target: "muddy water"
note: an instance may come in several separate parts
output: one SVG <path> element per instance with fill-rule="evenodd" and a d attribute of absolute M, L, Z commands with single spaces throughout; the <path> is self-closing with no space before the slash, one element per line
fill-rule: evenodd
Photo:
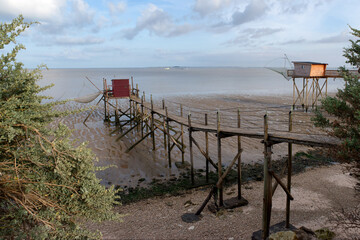
<path fill-rule="evenodd" d="M 176 69 L 176 74 L 161 69 L 156 72 L 154 69 L 120 69 L 81 70 L 77 69 L 58 69 L 45 72 L 41 84 L 55 83 L 55 87 L 44 94 L 52 96 L 56 99 L 67 99 L 85 95 L 98 91 L 84 77 L 88 76 L 99 88 L 102 84 L 102 76 L 106 76 L 110 79 L 133 73 L 141 79 L 134 79 L 139 85 L 142 91 L 142 83 L 148 93 L 154 93 L 155 105 L 160 106 L 163 96 L 170 113 L 180 115 L 179 104 L 183 104 L 185 116 L 191 112 L 193 122 L 203 123 L 205 112 L 209 117 L 209 124 L 216 124 L 216 110 L 220 110 L 222 126 L 237 127 L 237 109 L 241 108 L 241 123 L 243 127 L 261 132 L 263 124 L 263 117 L 265 113 L 269 114 L 269 120 L 270 130 L 287 131 L 288 113 L 292 98 L 288 95 L 291 90 L 291 84 L 280 77 L 262 71 L 256 76 L 256 71 L 252 69 L 242 70 L 245 76 L 255 74 L 250 84 L 235 75 L 241 74 L 241 69 L 230 69 L 228 73 L 223 69 L 216 71 L 212 69 L 198 69 L 182 70 Z M 113 124 L 104 123 L 103 104 L 95 105 L 99 98 L 90 104 L 82 104 L 70 102 L 63 107 L 69 109 L 90 108 L 80 113 L 58 119 L 57 122 L 63 122 L 73 130 L 72 138 L 80 142 L 86 141 L 98 158 L 96 166 L 114 166 L 96 173 L 103 185 L 125 185 L 129 186 L 146 185 L 155 178 L 161 180 L 178 176 L 181 170 L 177 169 L 174 163 L 181 160 L 181 152 L 175 147 L 172 153 L 172 165 L 169 169 L 166 152 L 163 147 L 163 132 L 156 131 L 156 151 L 152 151 L 152 143 L 150 137 L 141 143 L 128 153 L 124 152 L 141 137 L 140 132 L 135 129 L 120 140 L 116 139 L 121 135 L 121 131 Z M 263 146 L 258 139 L 242 138 L 242 161 L 246 163 L 263 162 Z M 305 132 L 318 132 L 310 122 L 311 114 L 297 112 L 294 116 L 294 131 Z M 225 165 L 229 164 L 237 152 L 237 141 L 236 136 L 222 140 L 222 157 Z M 217 157 L 216 136 L 209 134 L 209 155 L 216 163 Z M 274 158 L 278 159 L 287 155 L 287 144 L 279 144 L 274 147 Z M 205 159 L 194 146 L 194 162 L 195 168 L 205 168 Z M 194 134 L 194 138 L 205 149 L 204 133 L 199 132 Z M 124 110 L 128 108 L 128 100 L 119 100 L 119 107 Z M 91 108 L 95 108 L 85 125 L 83 121 L 90 114 Z M 185 130 L 184 143 L 188 147 L 188 136 Z M 186 147 L 185 160 L 189 161 L 189 151 Z M 295 146 L 294 152 L 307 148 Z M 274 82 L 272 87 L 267 82 L 270 78 Z M 222 81 L 214 81 L 222 75 Z M 274 95 L 278 90 L 283 95 Z M 189 77 L 193 73 L 198 79 Z M 179 130 L 178 124 L 171 125 Z M 125 125 L 123 131 L 129 128 Z M 228 86 L 233 86 L 231 91 Z"/>

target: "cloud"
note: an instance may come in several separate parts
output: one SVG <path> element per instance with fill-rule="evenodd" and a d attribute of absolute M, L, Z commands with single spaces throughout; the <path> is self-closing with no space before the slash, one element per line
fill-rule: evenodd
<path fill-rule="evenodd" d="M 323 38 L 315 41 L 317 43 L 340 43 L 347 42 L 349 40 L 349 36 L 347 32 L 345 31 L 344 31 L 340 33 L 335 35 Z"/>
<path fill-rule="evenodd" d="M 260 28 L 256 29 L 252 28 L 250 28 L 243 31 L 251 38 L 260 38 L 266 36 L 271 35 L 278 32 L 284 31 L 284 29 L 280 28 Z"/>
<path fill-rule="evenodd" d="M 149 4 L 147 8 L 143 11 L 141 15 L 138 19 L 135 27 L 127 29 L 123 31 L 123 37 L 128 39 L 132 39 L 143 30 L 149 30 L 150 34 L 154 34 L 159 36 L 172 37 L 180 35 L 185 34 L 193 30 L 192 26 L 187 24 L 181 25 L 175 25 L 171 17 L 162 9 L 153 4 Z"/>
<path fill-rule="evenodd" d="M 221 9 L 228 7 L 232 2 L 233 4 L 233 0 L 196 0 L 196 2 L 193 9 L 196 13 L 197 12 L 203 17 Z"/>
<path fill-rule="evenodd" d="M 38 27 L 39 30 L 46 33 L 55 34 L 62 33 L 66 30 L 71 29 L 81 29 L 85 27 L 92 27 L 96 26 L 95 19 L 95 11 L 83 0 L 31 0 L 33 1 L 25 0 L 0 0 L 0 16 L 3 16 L 13 18 L 20 14 L 24 16 L 27 21 L 38 21 L 41 23 Z"/>
<path fill-rule="evenodd" d="M 59 17 L 61 16 L 62 9 L 66 6 L 66 0 L 34 0 L 28 1 L 30 0 L 0 0 L 0 14 L 4 16 L 10 17 L 12 18 L 20 14 L 25 15 L 23 16 L 32 20 L 47 20 Z"/>
<path fill-rule="evenodd" d="M 121 13 L 125 11 L 127 6 L 126 2 L 122 1 L 121 1 L 117 3 L 110 2 L 108 3 L 108 7 L 111 15 L 115 15 Z"/>
<path fill-rule="evenodd" d="M 106 41 L 105 40 L 104 38 L 98 38 L 93 36 L 79 37 L 65 36 L 60 37 L 56 38 L 54 43 L 60 45 L 89 45 L 100 44 Z"/>
<path fill-rule="evenodd" d="M 249 3 L 244 10 L 245 11 L 237 11 L 233 13 L 232 18 L 232 24 L 235 25 L 240 25 L 257 19 L 263 16 L 266 12 L 268 8 L 266 4 L 263 0 L 251 0 L 253 1 Z"/>

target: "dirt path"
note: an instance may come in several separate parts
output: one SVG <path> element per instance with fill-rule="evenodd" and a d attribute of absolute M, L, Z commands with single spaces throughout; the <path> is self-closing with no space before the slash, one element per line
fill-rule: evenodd
<path fill-rule="evenodd" d="M 117 207 L 115 211 L 128 215 L 123 218 L 123 223 L 113 222 L 105 222 L 101 224 L 90 224 L 90 229 L 99 229 L 102 233 L 104 239 L 250 239 L 253 232 L 261 229 L 263 182 L 252 182 L 243 186 L 243 196 L 249 201 L 249 205 L 234 210 L 222 212 L 216 216 L 206 208 L 203 212 L 201 221 L 193 223 L 186 223 L 181 220 L 181 216 L 185 213 L 194 213 L 203 201 L 208 193 L 208 189 L 194 190 L 180 196 L 171 196 L 146 200 L 124 206 Z M 348 239 L 353 233 L 347 236 L 347 231 L 335 227 L 329 220 L 333 218 L 333 214 L 343 209 L 353 209 L 360 206 L 360 200 L 354 189 L 356 180 L 344 171 L 344 165 L 333 165 L 309 170 L 293 177 L 292 192 L 295 199 L 291 204 L 291 223 L 297 227 L 305 226 L 314 230 L 327 226 L 337 234 L 337 239 Z M 281 188 L 277 188 L 273 198 L 272 224 L 285 220 L 285 195 Z M 236 195 L 235 186 L 225 189 L 225 199 Z M 184 204 L 190 200 L 193 204 L 189 206 Z M 358 234 L 360 235 L 360 228 Z"/>

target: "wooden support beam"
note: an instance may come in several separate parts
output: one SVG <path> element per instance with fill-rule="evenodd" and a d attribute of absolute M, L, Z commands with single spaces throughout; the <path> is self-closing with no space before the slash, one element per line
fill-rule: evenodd
<path fill-rule="evenodd" d="M 196 147 L 198 148 L 201 153 L 212 166 L 213 166 L 217 171 L 218 167 L 214 162 L 209 156 L 206 152 L 204 152 L 200 146 L 194 138 L 193 137 L 191 138 Z"/>
<path fill-rule="evenodd" d="M 141 135 L 142 139 L 144 136 L 144 94 L 141 99 L 141 114 L 140 119 L 141 131 Z"/>
<path fill-rule="evenodd" d="M 118 141 L 123 137 L 126 135 L 135 128 L 137 127 L 137 124 L 136 124 L 129 129 L 123 134 L 116 139 L 116 141 Z"/>
<path fill-rule="evenodd" d="M 190 170 L 191 174 L 191 180 L 193 186 L 194 184 L 194 174 L 193 157 L 193 152 L 192 141 L 193 143 L 192 139 L 192 135 L 191 118 L 191 114 L 189 114 L 188 117 L 188 122 L 189 130 L 188 128 L 189 134 L 189 142 L 190 156 L 191 172 Z"/>
<path fill-rule="evenodd" d="M 128 153 L 129 152 L 134 148 L 141 142 L 148 137 L 151 133 L 150 131 L 149 133 L 148 133 L 135 143 L 124 152 Z"/>
<path fill-rule="evenodd" d="M 282 178 L 284 176 L 285 172 L 288 167 L 288 160 L 286 160 L 282 169 L 280 173 L 280 178 Z M 278 186 L 278 182 L 276 180 L 272 187 L 272 196 L 273 196 Z"/>
<path fill-rule="evenodd" d="M 165 120 L 166 116 L 164 114 L 163 117 L 163 121 L 164 133 L 163 137 L 164 145 L 165 152 L 167 149 L 167 145 L 166 142 L 167 144 L 166 136 L 166 131 L 165 133 L 166 125 L 165 127 L 166 118 Z M 166 100 L 162 99 L 162 109 L 165 110 L 165 101 Z"/>
<path fill-rule="evenodd" d="M 221 137 L 220 120 L 220 114 L 218 110 L 217 115 L 217 137 L 218 155 L 218 179 L 220 179 L 222 175 L 222 162 L 221 145 Z M 223 190 L 222 185 L 221 183 L 218 189 L 219 203 L 220 208 L 222 205 L 223 207 Z"/>
<path fill-rule="evenodd" d="M 208 134 L 208 132 L 204 132 L 205 136 L 205 153 L 206 155 L 202 154 L 205 156 L 206 160 L 206 181 L 208 184 L 209 180 L 209 151 Z M 208 124 L 208 115 L 206 112 L 205 117 L 205 126 L 209 125 Z M 214 163 L 213 166 L 215 165 Z"/>
<path fill-rule="evenodd" d="M 171 155 L 171 142 L 170 138 L 171 138 L 169 125 L 168 110 L 166 106 L 165 110 L 166 114 L 166 121 L 167 129 L 166 127 L 167 136 L 168 152 L 168 160 L 169 168 L 173 167 L 172 166 Z"/>
<path fill-rule="evenodd" d="M 294 200 L 294 199 L 291 194 L 288 190 L 286 186 L 281 180 L 274 172 L 273 170 L 268 170 L 268 171 L 275 179 L 283 189 L 287 195 L 287 196 L 290 200 Z"/>
<path fill-rule="evenodd" d="M 214 193 L 222 184 L 222 183 L 226 177 L 229 172 L 241 153 L 242 152 L 238 152 L 238 153 L 234 158 L 233 160 L 224 173 L 218 180 L 214 187 L 213 187 L 208 195 L 205 200 L 195 214 L 196 215 L 200 215 L 203 210 L 211 198 L 211 197 Z"/>
<path fill-rule="evenodd" d="M 238 199 L 240 199 L 242 198 L 241 189 L 241 155 L 242 150 L 241 141 L 241 136 L 237 136 L 238 148 L 238 152 L 240 153 L 238 157 L 238 161 L 237 165 L 238 165 L 237 169 L 238 187 Z M 241 126 L 241 120 L 240 113 L 240 109 L 238 109 L 237 112 L 237 127 L 240 128 Z"/>
<path fill-rule="evenodd" d="M 153 148 L 152 150 L 154 151 L 156 150 L 155 137 L 154 121 L 154 111 L 153 102 L 152 95 L 150 95 L 151 103 L 151 136 L 152 140 Z"/>
<path fill-rule="evenodd" d="M 291 185 L 292 167 L 292 143 L 288 143 L 288 161 L 287 166 L 288 164 L 287 179 L 287 189 L 290 194 L 291 192 Z M 289 228 L 290 224 L 290 198 L 287 194 L 286 207 L 286 228 Z M 289 132 L 293 131 L 292 130 L 292 113 L 290 110 L 289 115 Z"/>
<path fill-rule="evenodd" d="M 272 145 L 268 140 L 268 122 L 267 115 L 265 115 L 264 118 L 264 185 L 263 218 L 263 239 L 265 239 L 269 236 L 270 222 L 271 218 L 272 198 L 272 175 L 268 172 L 271 167 L 271 163 Z"/>
<path fill-rule="evenodd" d="M 185 158 L 184 143 L 184 135 L 183 124 L 180 124 L 181 130 L 181 144 L 183 147 L 181 153 L 182 164 L 186 163 L 185 162 Z M 183 107 L 181 103 L 180 106 L 180 117 L 183 117 Z"/>

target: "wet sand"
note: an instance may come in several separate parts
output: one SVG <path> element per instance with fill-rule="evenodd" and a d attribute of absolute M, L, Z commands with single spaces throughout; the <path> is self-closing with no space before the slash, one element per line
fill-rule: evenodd
<path fill-rule="evenodd" d="M 121 134 L 114 124 L 104 123 L 103 106 L 102 101 L 90 116 L 84 126 L 83 122 L 92 109 L 57 120 L 64 123 L 74 130 L 72 137 L 80 142 L 86 141 L 99 160 L 95 165 L 102 166 L 115 166 L 97 173 L 98 177 L 102 179 L 102 184 L 106 185 L 137 186 L 144 186 L 149 183 L 155 178 L 159 180 L 165 180 L 171 177 L 177 177 L 182 170 L 178 170 L 174 163 L 181 160 L 181 152 L 175 147 L 172 152 L 172 168 L 168 167 L 167 153 L 163 147 L 163 132 L 156 131 L 157 151 L 152 151 L 152 143 L 150 137 L 141 143 L 128 153 L 124 152 L 140 138 L 140 132 L 134 130 L 119 141 L 116 140 Z M 278 96 L 237 95 L 205 95 L 195 96 L 193 95 L 169 98 L 165 98 L 166 105 L 170 113 L 180 115 L 180 104 L 182 104 L 185 118 L 191 112 L 192 122 L 204 123 L 204 115 L 208 114 L 209 124 L 216 124 L 216 111 L 220 112 L 221 126 L 232 127 L 237 127 L 237 110 L 240 109 L 241 121 L 241 127 L 261 132 L 263 131 L 263 117 L 266 113 L 269 117 L 269 131 L 288 131 L 288 114 L 291 109 L 292 96 L 283 95 Z M 252 139 L 243 137 L 241 141 L 243 150 L 242 157 L 242 163 L 254 163 L 263 161 L 263 145 L 259 139 Z M 298 110 L 293 113 L 293 132 L 299 132 L 320 133 L 320 130 L 315 128 L 309 119 L 314 115 Z M 237 152 L 237 137 L 231 137 L 222 140 L 222 160 L 225 165 L 229 164 Z M 274 145 L 274 161 L 287 155 L 287 143 Z M 209 134 L 209 156 L 216 161 L 217 157 L 216 138 L 214 134 Z M 198 150 L 194 148 L 194 167 L 205 169 L 205 159 Z M 77 109 L 81 107 L 93 108 L 95 104 L 80 104 L 71 102 L 66 105 L 66 109 Z M 195 132 L 193 136 L 199 144 L 205 148 L 204 132 Z M 129 100 L 118 100 L 118 106 L 124 110 L 128 108 Z M 307 150 L 307 147 L 294 145 L 294 153 L 301 150 Z M 161 99 L 154 99 L 155 106 L 162 107 Z M 185 128 L 184 143 L 188 147 L 188 136 Z M 190 160 L 188 148 L 185 151 L 185 162 Z M 173 127 L 180 129 L 179 125 L 171 123 Z M 146 180 L 139 182 L 139 179 Z M 125 125 L 124 129 L 129 128 Z"/>

